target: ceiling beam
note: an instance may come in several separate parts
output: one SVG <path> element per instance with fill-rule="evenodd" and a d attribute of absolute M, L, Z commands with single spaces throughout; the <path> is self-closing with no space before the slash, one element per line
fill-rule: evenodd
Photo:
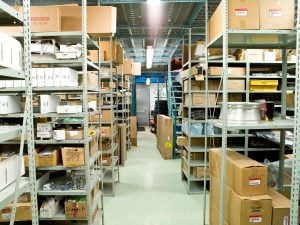
<path fill-rule="evenodd" d="M 124 4 L 141 3 L 145 3 L 148 1 L 146 0 L 101 0 L 101 5 L 107 5 L 120 4 Z M 206 1 L 204 0 L 161 0 L 161 2 L 168 3 L 203 3 Z"/>

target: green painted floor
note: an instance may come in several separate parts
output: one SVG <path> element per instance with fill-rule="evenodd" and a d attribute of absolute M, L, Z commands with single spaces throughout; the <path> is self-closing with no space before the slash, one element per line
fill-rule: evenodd
<path fill-rule="evenodd" d="M 139 132 L 138 143 L 138 147 L 133 147 L 128 154 L 128 158 L 126 162 L 126 166 L 120 168 L 120 184 L 117 184 L 116 197 L 105 197 L 104 202 L 105 214 L 105 225 L 199 225 L 203 224 L 203 199 L 202 195 L 188 195 L 181 180 L 180 167 L 180 160 L 163 160 L 159 152 L 156 147 L 156 137 L 149 132 Z"/>

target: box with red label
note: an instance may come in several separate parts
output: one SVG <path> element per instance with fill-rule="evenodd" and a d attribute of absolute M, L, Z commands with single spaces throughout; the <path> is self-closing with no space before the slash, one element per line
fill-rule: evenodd
<path fill-rule="evenodd" d="M 229 207 L 230 207 L 229 220 L 229 225 L 250 225 L 254 224 L 265 225 L 271 225 L 272 209 L 272 201 L 271 197 L 267 195 L 255 196 L 240 196 L 234 192 L 232 192 Z"/>
<path fill-rule="evenodd" d="M 259 0 L 228 0 L 228 29 L 244 30 L 247 29 L 259 29 Z M 219 4 L 219 5 L 210 19 L 209 24 L 209 42 L 215 39 L 221 35 L 223 30 L 223 10 L 224 0 Z"/>
<path fill-rule="evenodd" d="M 295 6 L 294 0 L 270 0 L 266 1 L 264 0 L 260 0 L 260 17 L 259 15 L 260 21 L 260 29 L 277 29 L 275 30 L 284 29 L 293 29 L 295 26 L 294 14 Z"/>
<path fill-rule="evenodd" d="M 227 153 L 227 160 L 226 167 L 227 165 L 226 174 L 226 184 L 230 187 L 238 194 L 242 196 L 250 196 L 263 195 L 267 194 L 267 167 L 260 163 L 236 152 L 230 149 Z M 210 149 L 209 157 L 210 156 L 209 165 L 212 176 L 219 176 L 221 173 L 220 169 L 221 161 L 221 149 L 217 148 L 215 149 Z"/>

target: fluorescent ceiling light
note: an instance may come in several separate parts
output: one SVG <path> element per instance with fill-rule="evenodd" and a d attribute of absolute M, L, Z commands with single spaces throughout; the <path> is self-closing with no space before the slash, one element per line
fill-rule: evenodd
<path fill-rule="evenodd" d="M 146 78 L 146 85 L 150 85 L 151 81 L 150 78 Z"/>
<path fill-rule="evenodd" d="M 152 67 L 153 58 L 154 52 L 154 50 L 152 46 L 147 46 L 146 55 L 146 68 L 149 69 Z"/>
<path fill-rule="evenodd" d="M 160 0 L 147 0 L 147 4 L 151 6 L 159 6 L 160 4 Z"/>

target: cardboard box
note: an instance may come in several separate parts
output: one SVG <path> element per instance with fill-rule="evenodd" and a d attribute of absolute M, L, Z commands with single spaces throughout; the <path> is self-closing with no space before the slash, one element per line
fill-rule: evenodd
<path fill-rule="evenodd" d="M 190 76 L 195 76 L 196 80 L 204 80 L 203 74 L 204 70 L 203 72 L 203 67 L 195 66 L 194 66 L 189 69 L 184 70 L 180 72 L 180 77 L 183 78 Z"/>
<path fill-rule="evenodd" d="M 137 117 L 135 116 L 130 116 L 130 137 L 133 138 L 137 138 Z"/>
<path fill-rule="evenodd" d="M 226 184 L 231 188 L 238 194 L 242 196 L 248 196 L 267 195 L 267 167 L 264 165 L 247 157 L 229 149 L 227 152 L 226 175 Z M 211 175 L 212 176 L 220 177 L 221 171 L 220 172 L 221 158 L 221 149 L 215 148 L 217 149 L 210 149 L 209 156 L 210 157 L 209 164 Z"/>
<path fill-rule="evenodd" d="M 209 172 L 209 168 L 208 167 L 205 174 L 205 172 L 204 167 L 193 167 L 193 169 L 192 173 L 195 178 L 200 179 L 204 179 L 204 177 L 205 175 L 207 180 L 210 176 Z"/>
<path fill-rule="evenodd" d="M 85 159 L 84 152 L 84 148 L 76 147 L 63 147 L 62 150 L 62 157 L 63 165 L 66 167 L 76 167 L 85 165 Z"/>
<path fill-rule="evenodd" d="M 230 79 L 229 81 L 228 79 L 227 86 L 227 90 L 230 91 L 245 91 L 245 80 L 243 79 Z"/>
<path fill-rule="evenodd" d="M 9 95 L 7 96 L 0 96 L 0 114 L 4 114 L 17 113 L 21 112 L 21 97 L 19 96 L 15 96 Z"/>
<path fill-rule="evenodd" d="M 61 162 L 60 149 L 53 149 L 53 151 L 51 153 L 47 154 L 40 154 L 40 150 L 36 148 L 35 153 L 35 161 L 36 167 L 49 167 L 58 165 Z M 24 163 L 25 167 L 29 167 L 29 162 L 28 155 L 24 155 Z"/>
<path fill-rule="evenodd" d="M 88 213 L 87 205 L 86 201 L 79 202 L 65 201 L 64 206 L 65 210 L 65 214 L 66 218 L 83 218 L 87 217 L 87 211 Z"/>
<path fill-rule="evenodd" d="M 185 94 L 185 104 L 186 106 L 190 104 L 193 106 L 199 106 L 204 107 L 205 105 L 205 98 L 206 98 L 205 94 L 199 93 L 194 93 L 192 94 L 191 95 L 192 100 L 190 103 L 189 99 L 189 95 L 187 94 Z M 215 106 L 216 104 L 216 95 L 214 94 L 208 94 L 208 105 L 211 106 Z"/>
<path fill-rule="evenodd" d="M 186 146 L 187 145 L 187 141 L 188 141 L 186 137 L 184 136 L 178 136 L 176 140 L 176 143 L 177 145 L 183 147 L 181 146 Z"/>
<path fill-rule="evenodd" d="M 65 139 L 68 140 L 83 140 L 84 138 L 84 130 L 82 129 L 75 129 L 71 130 L 65 130 Z"/>
<path fill-rule="evenodd" d="M 237 29 L 235 30 L 243 29 L 241 30 L 248 29 L 259 29 L 259 0 L 228 0 L 228 29 Z M 222 34 L 223 30 L 223 4 L 224 0 L 219 4 L 219 5 L 211 17 L 209 21 L 209 42 L 215 39 Z"/>
<path fill-rule="evenodd" d="M 110 122 L 115 119 L 114 110 L 102 110 L 101 113 L 101 122 Z"/>
<path fill-rule="evenodd" d="M 16 206 L 15 221 L 28 221 L 32 220 L 31 207 L 31 203 L 29 202 L 18 202 Z M 9 205 L 1 210 L 0 215 L 0 222 L 9 221 L 11 217 L 13 204 L 9 204 Z"/>
<path fill-rule="evenodd" d="M 116 32 L 116 25 L 117 11 L 116 7 L 106 6 L 87 6 L 87 32 L 93 37 L 109 36 L 113 36 Z M 82 10 L 80 6 L 59 6 L 61 13 L 61 31 L 82 31 L 82 20 L 81 16 L 82 14 Z"/>
<path fill-rule="evenodd" d="M 259 3 L 259 8 L 260 16 L 259 14 L 260 22 L 260 29 L 264 30 L 273 29 L 277 30 L 284 29 L 294 29 L 295 25 L 294 15 L 295 11 L 295 9 L 294 0 L 267 0 L 269 1 L 260 0 Z"/>
<path fill-rule="evenodd" d="M 0 191 L 15 181 L 17 177 L 16 165 L 18 164 L 18 155 L 14 155 L 2 161 L 0 161 Z M 21 176 L 25 174 L 24 160 L 23 158 L 19 161 L 21 161 Z"/>
<path fill-rule="evenodd" d="M 243 100 L 243 94 L 238 94 L 240 93 L 234 94 L 232 94 L 232 93 L 228 95 L 229 101 L 230 102 L 242 102 Z M 221 100 L 222 102 L 222 99 Z"/>
<path fill-rule="evenodd" d="M 89 149 L 90 157 L 93 157 L 96 153 L 98 150 L 98 142 L 96 140 L 92 140 L 89 144 Z"/>
<path fill-rule="evenodd" d="M 126 125 L 125 123 L 123 124 L 119 124 L 118 126 L 119 132 L 119 144 L 120 148 L 119 161 L 122 166 L 125 166 L 125 162 L 127 157 L 127 150 L 126 129 Z"/>
<path fill-rule="evenodd" d="M 118 43 L 115 41 L 109 42 L 111 41 L 101 41 L 100 43 L 100 47 L 101 49 L 104 53 L 104 61 L 112 61 L 117 63 L 117 57 Z"/>
<path fill-rule="evenodd" d="M 291 108 L 295 108 L 295 93 L 292 91 L 287 91 L 286 100 L 286 107 Z"/>
<path fill-rule="evenodd" d="M 60 103 L 60 98 L 59 96 L 51 95 L 40 95 L 40 112 L 41 114 L 45 114 L 53 112 L 57 112 L 57 107 Z"/>
<path fill-rule="evenodd" d="M 157 147 L 161 153 L 162 157 L 165 159 L 173 159 L 173 119 L 164 115 L 158 115 L 157 118 Z"/>
<path fill-rule="evenodd" d="M 94 72 L 88 72 L 87 75 L 87 87 L 92 88 L 99 88 L 99 82 L 98 75 Z M 79 80 L 79 86 L 84 86 L 83 81 L 83 75 L 80 75 Z"/>
<path fill-rule="evenodd" d="M 102 165 L 105 166 L 110 166 L 112 161 L 111 157 L 102 157 Z"/>
<path fill-rule="evenodd" d="M 124 63 L 117 68 L 118 70 L 119 68 L 118 72 L 123 70 L 123 74 L 126 75 L 133 75 L 134 73 L 134 64 L 133 59 L 126 58 L 125 60 L 124 58 Z"/>
<path fill-rule="evenodd" d="M 104 51 L 92 50 L 88 50 L 88 60 L 96 64 L 98 64 L 99 60 L 99 58 L 98 54 L 100 54 L 100 58 L 101 62 L 105 61 L 104 58 Z"/>
<path fill-rule="evenodd" d="M 228 76 L 246 76 L 246 68 L 244 67 L 228 67 Z M 217 76 L 222 76 L 223 74 L 223 67 L 209 67 L 209 75 L 214 76 L 214 75 Z"/>
<path fill-rule="evenodd" d="M 124 62 L 124 49 L 122 48 L 120 43 L 118 41 L 117 43 L 117 50 L 116 63 L 119 64 L 123 64 Z"/>
<path fill-rule="evenodd" d="M 133 75 L 137 76 L 141 76 L 141 63 L 139 62 L 134 62 L 133 65 Z"/>
<path fill-rule="evenodd" d="M 105 138 L 110 138 L 113 133 L 117 132 L 116 128 L 116 124 L 115 123 L 112 130 L 110 126 L 102 126 L 101 129 L 101 136 Z"/>
<path fill-rule="evenodd" d="M 279 83 L 278 80 L 267 80 L 255 79 L 251 79 L 250 82 L 250 91 L 276 91 Z"/>
<path fill-rule="evenodd" d="M 131 145 L 137 147 L 137 138 L 130 138 Z"/>
<path fill-rule="evenodd" d="M 271 197 L 267 195 L 255 196 L 249 197 L 251 196 L 240 196 L 234 192 L 232 192 L 230 203 L 229 208 L 230 206 L 229 223 L 231 225 L 250 225 L 254 224 L 269 225 L 271 224 L 272 212 L 272 201 Z"/>
<path fill-rule="evenodd" d="M 268 194 L 272 199 L 272 225 L 288 225 L 290 221 L 290 208 L 291 204 L 289 199 L 281 194 L 275 190 L 271 188 L 268 188 Z"/>

